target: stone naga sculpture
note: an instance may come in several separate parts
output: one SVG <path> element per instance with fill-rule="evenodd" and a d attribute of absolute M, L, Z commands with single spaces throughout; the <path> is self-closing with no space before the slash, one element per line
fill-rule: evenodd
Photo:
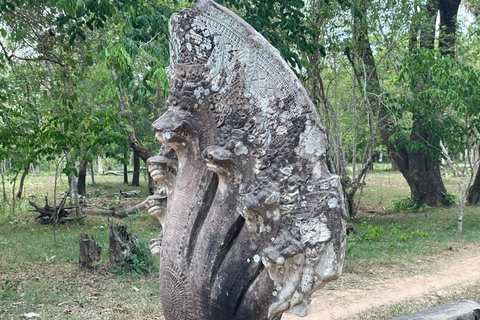
<path fill-rule="evenodd" d="M 171 60 L 167 72 L 171 84 L 165 113 L 152 124 L 157 139 L 171 148 L 162 147 L 159 155 L 150 159 L 148 167 L 154 178 L 165 187 L 148 200 L 149 211 L 158 218 L 163 228 L 163 238 L 160 253 L 160 291 L 165 319 L 231 320 L 278 319 L 286 311 L 302 315 L 308 314 L 311 293 L 340 275 L 344 257 L 346 215 L 339 177 L 331 174 L 325 164 L 326 139 L 321 120 L 305 90 L 277 51 L 255 30 L 235 14 L 212 1 L 199 1 L 192 7 L 171 16 L 169 27 Z M 154 241 L 151 249 L 159 250 Z"/>

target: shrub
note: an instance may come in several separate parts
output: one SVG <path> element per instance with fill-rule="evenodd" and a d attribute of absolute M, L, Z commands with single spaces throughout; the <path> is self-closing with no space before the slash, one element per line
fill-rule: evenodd
<path fill-rule="evenodd" d="M 455 204 L 456 200 L 457 200 L 457 196 L 449 192 L 445 193 L 442 192 L 443 197 L 444 195 L 443 204 L 446 205 L 450 205 Z"/>
<path fill-rule="evenodd" d="M 412 201 L 410 197 L 406 197 L 398 200 L 391 200 L 393 206 L 392 208 L 392 212 L 397 213 L 401 211 L 416 212 L 422 212 L 429 207 L 424 203 L 417 200 L 416 201 Z"/>
<path fill-rule="evenodd" d="M 122 277 L 127 276 L 125 275 L 130 274 L 138 276 L 142 274 L 149 274 L 153 272 L 158 272 L 158 267 L 156 263 L 157 259 L 152 255 L 148 245 L 148 242 L 137 239 L 134 243 L 132 247 L 131 253 L 125 256 L 125 260 L 122 266 L 116 269 L 116 272 Z"/>

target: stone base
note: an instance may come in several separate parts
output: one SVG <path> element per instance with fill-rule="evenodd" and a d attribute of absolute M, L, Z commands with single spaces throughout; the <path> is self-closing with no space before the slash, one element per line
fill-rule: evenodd
<path fill-rule="evenodd" d="M 459 300 L 459 301 L 439 306 L 412 314 L 392 319 L 390 320 L 480 320 L 480 304 L 473 301 L 465 300 Z"/>

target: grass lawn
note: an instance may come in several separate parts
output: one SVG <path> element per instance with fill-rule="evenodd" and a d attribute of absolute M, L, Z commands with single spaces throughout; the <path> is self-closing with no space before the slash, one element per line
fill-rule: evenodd
<path fill-rule="evenodd" d="M 110 270 L 108 260 L 108 239 L 109 227 L 113 221 L 112 217 L 90 216 L 78 222 L 57 225 L 57 244 L 53 243 L 52 226 L 41 225 L 36 220 L 27 199 L 17 201 L 16 216 L 12 216 L 10 204 L 1 202 L 0 215 L 0 318 L 11 319 L 18 318 L 29 312 L 39 313 L 42 319 L 163 319 L 161 310 L 156 272 L 139 276 L 130 275 L 122 277 Z M 348 222 L 355 228 L 355 233 L 348 236 L 344 273 L 341 279 L 326 286 L 332 288 L 340 284 L 353 288 L 358 284 L 348 281 L 357 277 L 368 277 L 375 273 L 382 272 L 385 278 L 405 276 L 425 272 L 415 267 L 415 261 L 429 259 L 446 251 L 480 243 L 480 210 L 476 207 L 466 207 L 462 236 L 457 234 L 457 221 L 458 209 L 455 205 L 447 208 L 429 208 L 419 213 L 406 212 L 392 213 L 392 200 L 398 200 L 409 195 L 409 189 L 400 173 L 386 170 L 379 164 L 374 171 L 369 173 L 362 194 L 360 215 Z M 140 199 L 132 200 L 138 202 L 148 196 L 145 179 L 141 181 L 142 187 L 123 186 L 123 176 L 96 176 L 96 185 L 86 184 L 91 203 L 121 206 L 133 201 L 119 198 L 119 190 L 141 190 Z M 81 271 L 78 267 L 78 237 L 81 232 L 87 233 L 103 246 L 102 260 L 94 271 Z M 157 220 L 146 213 L 140 213 L 117 221 L 128 226 L 129 232 L 138 234 L 141 240 L 146 241 L 157 236 L 160 230 Z M 24 196 L 33 195 L 36 202 L 43 204 L 43 199 L 47 194 L 50 200 L 53 195 L 53 173 L 42 173 L 37 177 L 27 175 Z M 415 307 L 411 310 L 399 305 L 376 309 L 360 315 L 358 319 L 387 319 L 404 311 L 409 312 L 432 306 L 430 301 L 419 302 L 406 302 Z M 455 178 L 446 184 L 449 192 L 454 193 L 458 191 Z M 461 288 L 469 297 L 475 298 L 476 288 Z M 64 177 L 58 190 L 67 190 Z M 443 300 L 436 299 L 436 303 L 448 302 L 448 297 Z"/>

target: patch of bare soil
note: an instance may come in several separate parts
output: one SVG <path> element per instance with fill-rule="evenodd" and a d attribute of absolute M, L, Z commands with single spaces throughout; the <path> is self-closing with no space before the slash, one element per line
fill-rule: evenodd
<path fill-rule="evenodd" d="M 337 284 L 333 284 L 318 292 L 314 296 L 309 316 L 303 318 L 285 313 L 281 320 L 313 320 L 346 319 L 358 313 L 376 307 L 392 305 L 409 299 L 422 297 L 429 294 L 444 295 L 453 286 L 470 285 L 480 280 L 480 246 L 476 245 L 456 250 L 449 250 L 439 255 L 429 257 L 423 261 L 418 260 L 416 266 L 407 266 L 405 271 L 398 274 L 382 270 L 373 270 L 369 276 L 362 276 L 347 274 L 339 279 Z M 392 274 L 397 274 L 394 278 Z"/>

